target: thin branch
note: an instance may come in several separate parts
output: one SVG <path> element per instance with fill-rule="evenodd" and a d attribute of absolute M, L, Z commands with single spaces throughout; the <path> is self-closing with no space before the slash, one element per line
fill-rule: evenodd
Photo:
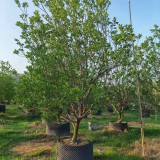
<path fill-rule="evenodd" d="M 106 72 L 108 73 L 114 68 L 118 66 L 119 65 L 116 65 L 112 67 L 108 69 L 109 68 L 102 70 L 104 71 L 99 71 L 99 72 L 95 78 L 91 80 L 91 83 L 88 89 L 82 99 L 83 99 L 83 101 L 88 97 L 94 84 L 96 80 Z"/>

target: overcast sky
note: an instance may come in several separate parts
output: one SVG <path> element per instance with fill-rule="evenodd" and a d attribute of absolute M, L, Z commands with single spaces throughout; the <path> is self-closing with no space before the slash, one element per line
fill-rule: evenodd
<path fill-rule="evenodd" d="M 19 14 L 20 16 L 21 12 L 17 7 L 14 1 L 15 0 L 0 0 L 0 60 L 7 61 L 9 61 L 13 68 L 15 68 L 19 73 L 23 73 L 27 64 L 27 60 L 23 57 L 18 56 L 13 54 L 14 49 L 18 48 L 17 47 L 16 42 L 15 44 L 14 38 L 19 38 L 20 33 L 20 29 L 14 24 L 19 20 Z M 156 24 L 160 26 L 160 0 L 131 0 L 133 26 L 136 33 L 142 33 L 143 35 L 143 39 L 150 34 L 150 29 L 152 29 L 155 23 Z M 109 9 L 110 18 L 111 17 L 117 17 L 118 22 L 122 23 L 123 24 L 129 24 L 129 15 L 128 0 L 111 0 L 111 5 Z M 31 0 L 26 0 L 27 2 L 31 2 Z"/>

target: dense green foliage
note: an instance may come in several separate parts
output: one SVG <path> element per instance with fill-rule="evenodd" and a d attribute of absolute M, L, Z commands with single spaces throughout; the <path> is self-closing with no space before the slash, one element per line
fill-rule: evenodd
<path fill-rule="evenodd" d="M 9 62 L 6 62 L 0 61 L 0 104 L 10 103 L 13 99 L 15 95 L 15 91 L 16 79 L 16 71 L 10 66 Z"/>
<path fill-rule="evenodd" d="M 65 118 L 72 122 L 75 129 L 73 139 L 74 143 L 77 140 L 78 128 L 81 119 L 93 109 L 94 103 L 91 104 L 90 95 L 94 95 L 94 89 L 99 78 L 103 77 L 107 78 L 117 67 L 127 65 L 129 61 L 127 60 L 132 57 L 129 51 L 132 46 L 132 42 L 135 38 L 131 26 L 127 26 L 118 25 L 115 18 L 111 21 L 109 18 L 107 10 L 110 4 L 109 0 L 101 1 L 65 1 L 61 2 L 54 0 L 48 1 L 33 1 L 34 5 L 39 9 L 42 9 L 40 13 L 37 9 L 30 18 L 27 13 L 27 3 L 20 4 L 18 0 L 16 2 L 23 12 L 21 16 L 22 21 L 16 23 L 22 30 L 21 38 L 25 41 L 22 42 L 16 39 L 17 43 L 20 47 L 20 49 L 14 52 L 19 54 L 22 53 L 31 61 L 31 66 L 29 69 L 30 74 L 34 73 L 34 79 L 36 76 L 36 87 L 43 88 L 38 93 L 36 88 L 33 94 L 37 96 L 38 95 L 40 100 L 35 99 L 41 102 L 46 111 L 51 107 L 54 112 L 54 107 L 63 107 L 63 112 L 67 111 Z M 94 97 L 94 102 L 99 99 L 97 98 L 100 96 Z"/>
<path fill-rule="evenodd" d="M 72 140 L 74 144 L 77 139 L 79 125 L 81 121 L 91 110 L 95 110 L 102 106 L 100 101 L 112 104 L 120 114 L 118 121 L 123 121 L 123 109 L 129 102 L 137 106 L 137 94 L 147 104 L 151 104 L 158 105 L 157 98 L 146 98 L 149 97 L 155 97 L 155 92 L 151 87 L 157 88 L 158 75 L 159 71 L 159 43 L 157 43 L 159 30 L 157 25 L 152 31 L 154 37 L 148 37 L 141 45 L 137 44 L 142 35 L 135 35 L 131 25 L 122 25 L 117 22 L 116 19 L 110 20 L 108 12 L 108 8 L 110 4 L 110 0 L 97 0 L 93 1 L 79 0 L 65 0 L 61 1 L 55 0 L 48 0 L 44 1 L 38 0 L 33 0 L 33 4 L 36 9 L 32 16 L 27 13 L 28 6 L 27 2 L 21 3 L 17 0 L 16 3 L 23 13 L 20 16 L 21 20 L 16 23 L 21 29 L 21 40 L 15 39 L 20 48 L 14 52 L 17 54 L 22 54 L 31 62 L 28 68 L 28 72 L 23 75 L 21 80 L 20 87 L 25 96 L 19 96 L 21 102 L 30 108 L 34 108 L 44 116 L 51 120 L 55 116 L 60 115 L 63 119 L 68 120 L 73 123 L 74 128 L 74 132 Z M 139 88 L 140 93 L 137 93 L 137 83 Z"/>

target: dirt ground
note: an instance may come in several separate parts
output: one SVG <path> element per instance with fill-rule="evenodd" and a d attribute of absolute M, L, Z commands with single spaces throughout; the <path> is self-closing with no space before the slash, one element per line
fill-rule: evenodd
<path fill-rule="evenodd" d="M 55 145 L 53 144 L 56 144 L 56 140 L 50 137 L 46 136 L 44 138 L 32 140 L 30 141 L 24 142 L 13 148 L 12 149 L 13 152 L 15 152 L 20 155 L 26 157 L 34 157 L 38 156 L 42 155 L 41 156 L 45 155 L 45 157 L 50 156 L 53 149 Z"/>
<path fill-rule="evenodd" d="M 160 139 L 156 139 L 155 138 L 151 139 L 145 139 L 144 147 L 145 157 L 156 160 L 160 160 Z M 133 144 L 132 149 L 133 149 L 131 153 L 132 155 L 132 153 L 141 155 L 141 142 L 139 141 L 137 141 Z"/>
<path fill-rule="evenodd" d="M 32 159 L 36 158 L 37 157 L 44 157 L 44 159 L 53 155 L 53 150 L 55 153 L 56 147 L 56 139 L 52 137 L 46 136 L 43 137 L 38 139 L 35 139 L 30 141 L 24 142 L 13 148 L 12 147 L 12 151 L 24 157 L 32 157 Z M 150 139 L 146 140 L 145 146 L 147 153 L 146 157 L 153 158 L 157 160 L 160 160 L 160 140 L 155 139 L 149 140 Z M 140 154 L 139 152 L 141 149 L 141 145 L 139 141 L 135 142 L 133 146 L 132 146 L 134 154 L 135 153 Z M 128 125 L 131 126 L 139 127 L 141 123 L 137 122 L 128 122 Z M 154 124 L 145 123 L 145 126 L 150 126 L 150 125 L 154 126 Z M 160 126 L 160 124 L 155 124 L 155 126 Z M 111 131 L 108 129 L 107 127 L 107 131 Z M 106 127 L 105 130 L 106 132 Z"/>
<path fill-rule="evenodd" d="M 139 127 L 140 126 L 140 122 L 128 122 L 128 125 L 131 126 Z M 151 126 L 160 127 L 160 124 L 155 124 L 147 123 L 143 123 L 145 127 L 146 126 Z"/>

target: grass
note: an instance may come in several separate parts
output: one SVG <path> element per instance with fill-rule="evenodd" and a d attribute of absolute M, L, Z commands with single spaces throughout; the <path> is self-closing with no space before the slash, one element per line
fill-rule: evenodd
<path fill-rule="evenodd" d="M 17 108 L 19 107 L 11 106 L 7 107 L 6 114 L 0 114 L 0 160 L 44 160 L 55 160 L 56 154 L 56 139 L 52 137 L 48 138 L 45 134 L 45 127 L 41 124 L 39 119 L 34 119 L 28 118 Z M 93 131 L 89 131 L 87 125 L 89 121 L 103 126 L 107 125 L 109 121 L 117 121 L 116 114 L 105 113 L 103 116 L 97 116 L 91 117 L 87 119 L 82 120 L 80 127 L 79 133 L 92 141 L 94 146 L 94 159 L 97 160 L 143 160 L 139 153 L 135 152 L 133 148 L 137 142 L 140 143 L 140 130 L 138 127 L 132 126 L 129 127 L 129 132 L 122 133 L 122 132 L 109 131 L 105 129 L 101 130 Z M 158 120 L 156 121 L 153 115 L 149 118 L 143 120 L 151 125 L 145 127 L 145 136 L 147 140 L 156 139 L 160 139 L 160 126 L 154 124 L 160 124 Z M 138 111 L 134 110 L 126 110 L 125 113 L 125 121 L 129 122 L 130 121 L 138 121 Z M 28 154 L 17 152 L 18 148 L 28 150 Z M 13 148 L 17 148 L 16 152 Z M 145 158 L 145 160 L 149 160 L 149 158 Z"/>
<path fill-rule="evenodd" d="M 32 132 L 28 133 L 30 134 L 26 134 L 27 130 L 29 130 L 31 131 L 32 129 L 33 128 L 29 127 L 29 124 L 34 122 L 29 119 L 28 119 L 15 107 L 9 107 L 6 112 L 8 113 L 4 114 L 0 114 L 0 159 L 15 159 L 17 158 L 16 154 L 12 153 L 11 148 L 21 143 L 22 142 L 34 139 L 40 136 Z M 10 158 L 11 157 L 13 158 Z"/>

